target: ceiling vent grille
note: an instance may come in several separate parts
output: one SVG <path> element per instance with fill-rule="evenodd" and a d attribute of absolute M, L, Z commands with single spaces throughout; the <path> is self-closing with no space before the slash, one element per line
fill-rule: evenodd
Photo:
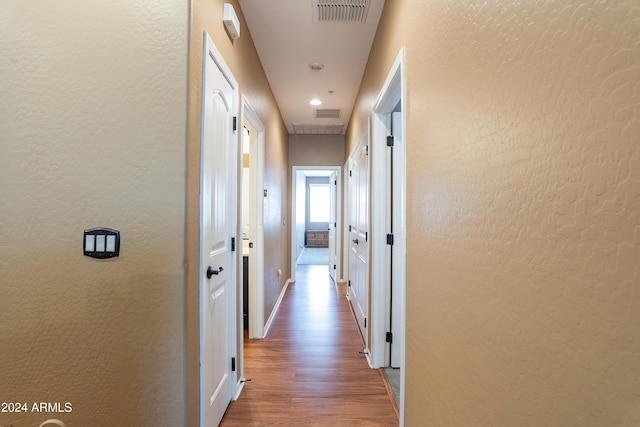
<path fill-rule="evenodd" d="M 336 119 L 341 117 L 342 110 L 340 109 L 334 109 L 327 108 L 323 109 L 315 109 L 314 112 L 314 118 L 316 118 L 320 119 L 325 118 Z"/>
<path fill-rule="evenodd" d="M 313 0 L 313 23 L 324 22 L 366 22 L 370 0 Z"/>
<path fill-rule="evenodd" d="M 303 134 L 326 135 L 335 135 L 342 134 L 344 126 L 345 125 L 341 123 L 337 124 L 312 124 L 296 123 L 292 123 L 294 134 Z"/>

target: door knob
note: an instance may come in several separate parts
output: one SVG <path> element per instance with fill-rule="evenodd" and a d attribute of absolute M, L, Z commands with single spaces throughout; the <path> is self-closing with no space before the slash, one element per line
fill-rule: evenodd
<path fill-rule="evenodd" d="M 223 267 L 219 267 L 218 271 L 214 269 L 210 266 L 209 266 L 206 273 L 208 279 L 210 279 L 213 275 L 217 275 L 221 272 L 223 271 Z"/>
<path fill-rule="evenodd" d="M 357 238 L 352 240 L 354 244 L 358 245 L 359 243 L 358 239 Z"/>

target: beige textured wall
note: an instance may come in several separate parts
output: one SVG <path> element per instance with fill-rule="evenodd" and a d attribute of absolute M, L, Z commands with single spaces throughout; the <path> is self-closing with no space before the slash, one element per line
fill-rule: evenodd
<path fill-rule="evenodd" d="M 570 0 L 518 2 L 387 1 L 348 135 L 346 153 L 350 152 L 401 44 L 407 47 L 407 177 L 408 181 L 407 386 L 406 417 L 408 426 L 511 425 L 633 426 L 640 424 L 640 135 L 640 10 L 636 1 L 586 2 Z"/>
<path fill-rule="evenodd" d="M 198 332 L 199 232 L 199 181 L 203 32 L 207 31 L 238 82 L 240 93 L 245 95 L 265 127 L 265 169 L 264 185 L 270 195 L 265 199 L 264 212 L 264 241 L 266 246 L 264 267 L 265 281 L 265 322 L 271 312 L 287 278 L 285 273 L 279 283 L 275 272 L 279 269 L 286 273 L 290 270 L 288 221 L 282 226 L 282 218 L 288 218 L 287 196 L 288 168 L 288 133 L 283 123 L 237 1 L 225 1 L 233 4 L 241 25 L 241 37 L 233 41 L 228 37 L 222 22 L 223 0 L 192 0 L 189 90 L 189 130 L 187 154 L 188 175 L 187 204 L 187 258 L 189 262 L 187 270 L 187 336 L 189 425 L 197 425 L 198 419 Z"/>
<path fill-rule="evenodd" d="M 289 135 L 289 166 L 343 166 L 345 162 L 345 139 L 344 135 Z"/>
<path fill-rule="evenodd" d="M 3 0 L 0 15 L 0 231 L 0 402 L 28 402 L 28 414 L 0 413 L 0 425 L 36 426 L 46 419 L 59 418 L 71 426 L 175 426 L 184 424 L 184 228 L 188 5 L 183 1 L 34 1 Z M 103 262 L 82 256 L 83 229 L 105 226 L 121 230 L 121 257 Z M 70 403 L 72 412 L 60 414 L 31 412 L 33 402 Z"/>

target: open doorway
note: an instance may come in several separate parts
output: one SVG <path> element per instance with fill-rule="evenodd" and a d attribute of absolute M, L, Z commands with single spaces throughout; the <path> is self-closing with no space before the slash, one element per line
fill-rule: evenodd
<path fill-rule="evenodd" d="M 239 309 L 241 316 L 239 320 L 239 334 L 247 334 L 249 338 L 264 338 L 264 332 L 264 198 L 263 194 L 265 129 L 261 121 L 243 95 L 241 109 L 242 160 L 241 187 L 242 191 L 241 210 L 241 243 L 243 260 L 242 267 L 242 287 L 239 291 L 241 305 Z"/>
<path fill-rule="evenodd" d="M 376 102 L 372 118 L 372 147 L 373 151 L 372 178 L 372 210 L 380 214 L 372 216 L 372 232 L 377 242 L 383 242 L 372 247 L 372 309 L 374 313 L 372 321 L 372 356 L 373 366 L 387 368 L 389 379 L 399 405 L 401 426 L 404 422 L 406 327 L 406 136 L 406 100 L 404 54 L 402 47 L 391 70 Z"/>
<path fill-rule="evenodd" d="M 295 281 L 295 270 L 298 265 L 325 265 L 329 274 L 335 281 L 339 273 L 339 261 L 340 245 L 338 213 L 340 208 L 340 202 L 339 198 L 341 182 L 340 167 L 298 167 L 294 166 L 292 176 L 292 267 L 292 274 Z"/>

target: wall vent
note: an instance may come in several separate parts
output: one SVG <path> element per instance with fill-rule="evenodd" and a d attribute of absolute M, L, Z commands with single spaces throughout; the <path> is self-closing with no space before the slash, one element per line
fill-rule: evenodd
<path fill-rule="evenodd" d="M 366 22 L 370 0 L 313 0 L 313 23 L 324 22 Z"/>
<path fill-rule="evenodd" d="M 327 108 L 323 109 L 315 109 L 314 112 L 314 118 L 324 118 L 337 119 L 341 117 L 342 110 L 340 109 L 334 109 Z"/>
<path fill-rule="evenodd" d="M 291 123 L 295 134 L 303 134 L 326 135 L 333 135 L 342 134 L 344 128 L 344 124 L 340 123 L 328 124 L 313 124 L 295 123 Z"/>

